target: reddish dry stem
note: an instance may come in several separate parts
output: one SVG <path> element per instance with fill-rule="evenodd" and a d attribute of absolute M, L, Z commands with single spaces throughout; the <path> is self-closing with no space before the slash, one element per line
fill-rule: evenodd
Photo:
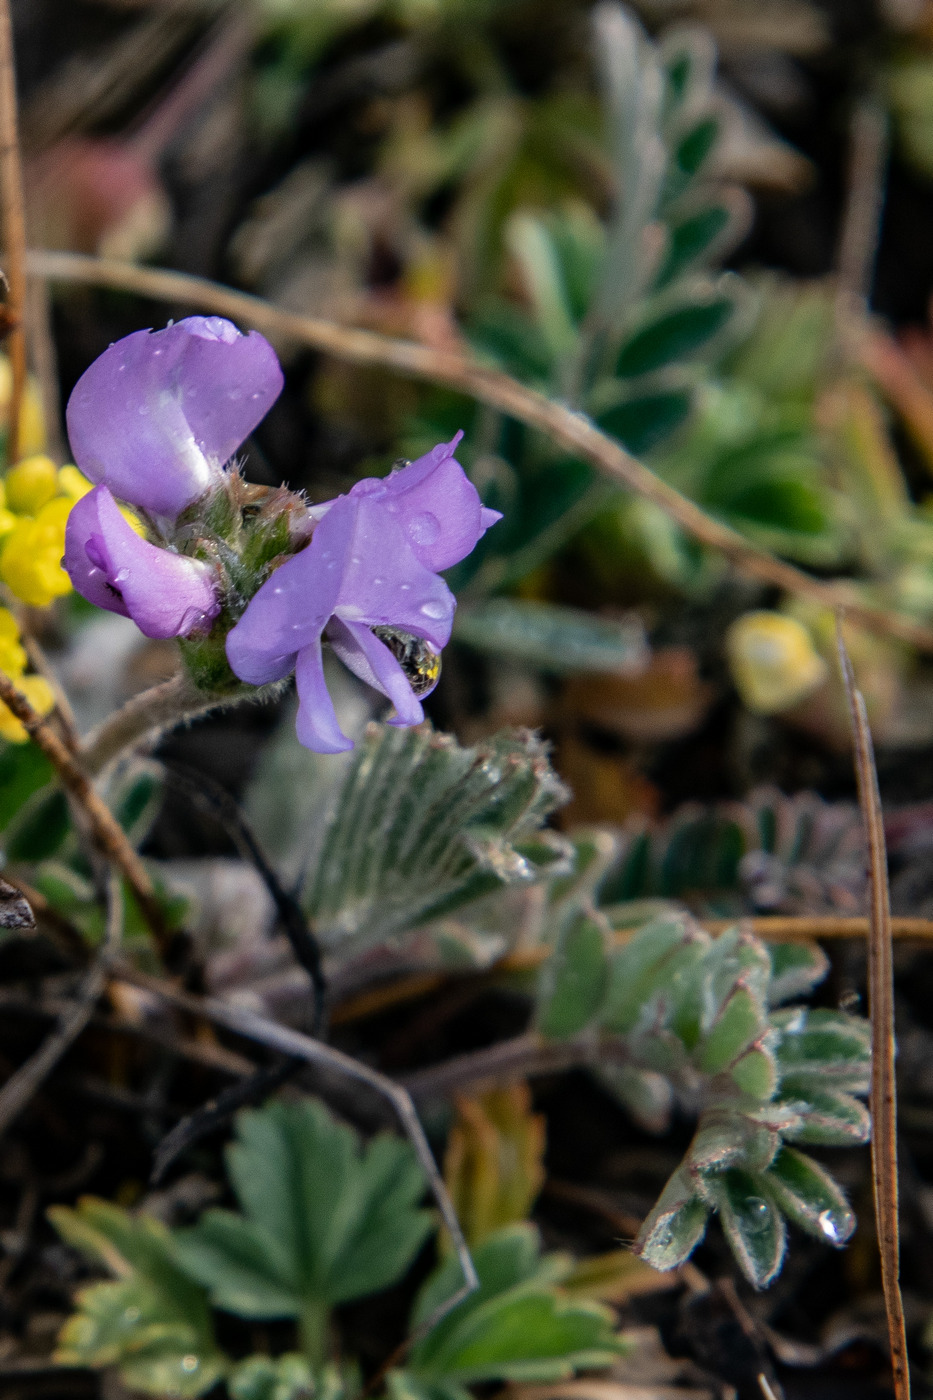
<path fill-rule="evenodd" d="M 26 241 L 22 170 L 18 131 L 14 44 L 9 0 L 0 0 L 0 203 L 5 247 L 7 291 L 6 314 L 11 327 L 8 343 L 12 380 L 8 419 L 7 463 L 16 463 L 19 455 L 21 409 L 26 379 L 26 345 L 23 321 L 26 296 Z"/>
<path fill-rule="evenodd" d="M 839 615 L 837 622 L 839 657 L 849 703 L 859 798 L 868 841 L 871 903 L 868 952 L 869 976 L 869 1007 L 872 1036 L 872 1064 L 870 1094 L 872 1129 L 871 1153 L 876 1222 L 896 1400 L 910 1400 L 910 1386 L 904 1314 L 899 1282 L 899 1249 L 895 1045 L 892 936 L 884 829 L 873 748 L 864 697 L 857 689 Z"/>

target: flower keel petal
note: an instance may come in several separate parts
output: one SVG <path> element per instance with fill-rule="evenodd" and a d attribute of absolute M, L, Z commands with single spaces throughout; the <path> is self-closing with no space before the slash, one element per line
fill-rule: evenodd
<path fill-rule="evenodd" d="M 220 608 L 210 569 L 206 564 L 152 545 L 138 536 L 124 518 L 106 487 L 98 487 L 73 507 L 66 528 L 63 564 L 78 592 L 99 606 L 132 618 L 147 637 L 162 639 L 208 629 Z"/>
<path fill-rule="evenodd" d="M 296 732 L 300 743 L 315 752 L 334 753 L 351 750 L 354 743 L 341 731 L 324 676 L 320 636 L 303 648 L 298 657 L 296 668 L 296 682 L 300 701 L 296 724 Z"/>

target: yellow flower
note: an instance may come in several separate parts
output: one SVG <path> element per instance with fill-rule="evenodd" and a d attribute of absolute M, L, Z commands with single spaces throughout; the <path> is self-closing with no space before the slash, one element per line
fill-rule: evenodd
<path fill-rule="evenodd" d="M 26 652 L 20 644 L 19 628 L 11 612 L 5 608 L 0 608 L 0 670 L 11 679 L 15 680 L 23 674 L 27 662 Z"/>
<path fill-rule="evenodd" d="M 30 375 L 27 379 L 21 407 L 19 430 L 19 451 L 24 456 L 43 452 L 46 445 L 46 436 L 41 397 L 35 381 Z M 0 424 L 6 426 L 12 389 L 12 370 L 9 359 L 0 354 Z"/>
<path fill-rule="evenodd" d="M 59 470 L 57 480 L 59 493 L 65 495 L 74 503 L 81 499 L 93 489 L 92 485 L 74 465 L 65 465 Z"/>
<path fill-rule="evenodd" d="M 54 462 L 47 455 L 39 454 L 24 458 L 8 471 L 5 480 L 6 504 L 11 511 L 17 514 L 34 515 L 58 493 L 58 471 Z"/>
<path fill-rule="evenodd" d="M 54 697 L 50 687 L 43 677 L 34 675 L 15 678 L 17 687 L 38 713 L 42 715 L 48 714 L 54 707 Z M 12 713 L 6 705 L 0 702 L 0 737 L 10 743 L 24 743 L 29 740 L 29 736 L 23 725 Z"/>
<path fill-rule="evenodd" d="M 44 504 L 35 517 L 20 517 L 0 547 L 0 577 L 21 600 L 31 606 L 47 606 L 57 597 L 67 594 L 71 589 L 71 583 L 60 562 L 64 551 L 65 527 L 73 502 L 68 497 L 56 497 Z"/>
<path fill-rule="evenodd" d="M 0 608 L 0 670 L 11 679 L 37 712 L 44 715 L 54 708 L 54 697 L 50 687 L 43 677 L 23 674 L 27 663 L 27 655 L 20 642 L 19 628 L 11 612 L 5 608 Z M 13 743 L 25 743 L 29 737 L 27 732 L 5 704 L 0 701 L 0 738 Z"/>
<path fill-rule="evenodd" d="M 744 614 L 731 625 L 726 635 L 726 648 L 733 679 L 741 697 L 748 709 L 760 714 L 773 714 L 790 708 L 816 688 L 827 675 L 826 663 L 816 650 L 810 632 L 797 620 L 779 613 L 761 610 Z"/>

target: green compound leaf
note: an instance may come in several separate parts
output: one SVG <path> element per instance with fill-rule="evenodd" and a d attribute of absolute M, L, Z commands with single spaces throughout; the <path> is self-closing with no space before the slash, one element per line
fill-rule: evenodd
<path fill-rule="evenodd" d="M 60 1335 L 56 1359 L 60 1364 L 98 1367 L 116 1365 L 126 1383 L 136 1389 L 167 1396 L 194 1397 L 209 1389 L 223 1375 L 226 1363 L 214 1340 L 210 1312 L 204 1292 L 182 1269 L 172 1238 L 160 1223 L 148 1217 L 137 1217 L 100 1199 L 84 1198 L 75 1211 L 62 1206 L 50 1208 L 49 1217 L 63 1239 L 119 1276 L 118 1281 L 93 1284 L 78 1291 L 77 1308 Z"/>
<path fill-rule="evenodd" d="M 430 1212 L 416 1208 L 424 1189 L 423 1175 L 409 1144 L 385 1134 L 378 1136 L 362 1149 L 356 1132 L 335 1120 L 318 1101 L 276 1102 L 238 1116 L 235 1142 L 227 1151 L 228 1172 L 243 1214 L 210 1209 L 195 1226 L 176 1234 L 179 1255 L 188 1271 L 208 1289 L 214 1304 L 246 1318 L 303 1317 L 316 1307 L 331 1306 L 387 1288 L 405 1272 L 434 1224 Z"/>
<path fill-rule="evenodd" d="M 780 1099 L 800 1117 L 798 1125 L 788 1130 L 786 1136 L 795 1141 L 812 1145 L 843 1146 L 866 1143 L 870 1139 L 871 1127 L 870 1117 L 866 1106 L 849 1093 L 812 1087 L 808 1080 L 804 1085 L 795 1077 L 788 1081 L 782 1081 Z"/>
<path fill-rule="evenodd" d="M 340 1400 L 347 1394 L 347 1387 L 337 1368 L 333 1366 L 327 1366 L 315 1371 L 306 1357 L 299 1353 L 286 1353 L 275 1358 L 257 1355 L 246 1358 L 235 1367 L 228 1381 L 228 1389 L 232 1400 Z"/>
<path fill-rule="evenodd" d="M 627 396 L 596 414 L 596 421 L 603 431 L 615 437 L 634 455 L 643 455 L 665 439 L 686 420 L 692 407 L 693 397 L 687 390 L 679 389 Z"/>
<path fill-rule="evenodd" d="M 547 747 L 529 731 L 504 731 L 477 748 L 461 748 L 453 738 L 422 728 L 413 730 L 371 726 L 355 754 L 328 814 L 304 903 L 324 944 L 353 943 L 354 948 L 383 942 L 504 885 L 532 883 L 567 857 L 568 843 L 539 831 L 547 817 L 568 796 L 549 763 Z"/>
<path fill-rule="evenodd" d="M 634 1251 L 655 1268 L 664 1271 L 677 1267 L 686 1261 L 705 1233 L 710 1210 L 710 1205 L 699 1196 L 694 1178 L 686 1168 L 680 1167 L 670 1178 L 655 1206 L 644 1222 L 635 1243 Z"/>
<path fill-rule="evenodd" d="M 772 1013 L 771 1022 L 776 1032 L 775 1052 L 782 1077 L 782 1091 L 792 1082 L 795 1090 L 810 1084 L 816 1089 L 830 1088 L 862 1093 L 867 1091 L 870 1071 L 870 1027 L 866 1021 L 839 1011 L 796 1008 Z"/>
<path fill-rule="evenodd" d="M 793 997 L 804 995 L 824 979 L 829 969 L 829 960 L 819 945 L 804 943 L 772 943 L 768 949 L 771 962 L 771 976 L 768 995 L 769 1005 L 776 1006 Z"/>
<path fill-rule="evenodd" d="M 736 1168 L 703 1178 L 703 1192 L 712 1205 L 716 1207 L 734 1255 L 746 1277 L 757 1288 L 763 1288 L 772 1281 L 781 1268 L 786 1244 L 786 1229 L 783 1216 L 763 1186 L 764 1177 Z"/>
<path fill-rule="evenodd" d="M 749 1045 L 763 1033 L 765 1027 L 763 1011 L 760 1001 L 748 987 L 738 984 L 734 988 L 699 1047 L 698 1060 L 699 1067 L 708 1074 L 716 1074 L 731 1065 Z"/>
<path fill-rule="evenodd" d="M 571 1259 L 541 1256 L 539 1235 L 532 1225 L 524 1224 L 505 1227 L 486 1239 L 473 1254 L 481 1285 L 413 1346 L 406 1372 L 415 1391 L 454 1386 L 458 1395 L 463 1387 L 483 1381 L 550 1381 L 569 1377 L 577 1369 L 607 1366 L 624 1349 L 613 1333 L 612 1313 L 597 1304 L 561 1295 L 558 1283 L 573 1268 Z M 437 1307 L 461 1287 L 462 1280 L 456 1260 L 451 1258 L 430 1278 L 418 1298 L 412 1320 L 413 1328 L 428 1320 Z"/>
<path fill-rule="evenodd" d="M 642 624 L 638 620 L 609 620 L 584 611 L 542 602 L 505 598 L 496 598 L 457 611 L 454 635 L 456 639 L 476 649 L 528 663 L 555 674 L 571 674 L 590 671 L 639 671 L 647 664 L 649 653 Z"/>
<path fill-rule="evenodd" d="M 606 990 L 608 969 L 605 947 L 608 932 L 601 921 L 584 915 L 572 922 L 562 933 L 555 950 L 543 969 L 538 1011 L 538 1027 L 542 1034 L 551 1038 L 560 1038 L 576 1034 L 594 1018 L 599 1010 Z"/>
<path fill-rule="evenodd" d="M 825 1169 L 806 1155 L 788 1147 L 783 1147 L 768 1170 L 767 1179 L 771 1196 L 792 1223 L 824 1242 L 840 1247 L 848 1240 L 855 1228 L 856 1220 L 843 1192 Z"/>
<path fill-rule="evenodd" d="M 696 301 L 663 312 L 632 335 L 619 350 L 615 366 L 616 375 L 621 378 L 629 378 L 655 371 L 674 362 L 687 358 L 698 351 L 725 327 L 735 311 L 735 300 L 728 296 L 714 296 L 706 301 Z"/>
<path fill-rule="evenodd" d="M 826 960 L 816 949 L 768 950 L 759 940 L 733 927 L 714 940 L 688 916 L 667 916 L 645 923 L 622 948 L 596 940 L 595 929 L 613 925 L 616 911 L 607 907 L 596 925 L 584 915 L 563 925 L 551 966 L 542 973 L 538 1027 L 545 1036 L 600 1031 L 613 1037 L 612 1054 L 617 1063 L 600 1068 L 600 1077 L 640 1121 L 657 1130 L 665 1128 L 677 1090 L 704 1103 L 693 1142 L 640 1231 L 635 1250 L 657 1269 L 671 1269 L 684 1261 L 703 1235 L 710 1212 L 715 1209 L 740 1267 L 755 1287 L 765 1287 L 780 1269 L 785 1247 L 785 1217 L 830 1243 L 844 1243 L 855 1223 L 842 1192 L 825 1171 L 785 1144 L 791 1141 L 833 1145 L 867 1141 L 870 1125 L 866 1108 L 853 1094 L 866 1092 L 870 1033 L 867 1023 L 845 1013 L 799 1007 L 768 1011 L 773 1002 L 813 985 L 825 973 Z"/>

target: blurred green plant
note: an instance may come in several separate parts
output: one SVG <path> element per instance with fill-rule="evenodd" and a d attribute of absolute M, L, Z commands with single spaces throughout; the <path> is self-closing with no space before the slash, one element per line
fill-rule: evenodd
<path fill-rule="evenodd" d="M 198 1396 L 224 1376 L 234 1400 L 297 1400 L 308 1393 L 330 1400 L 359 1393 L 360 1382 L 352 1361 L 336 1366 L 330 1359 L 333 1306 L 397 1283 L 433 1226 L 432 1216 L 415 1205 L 425 1185 L 409 1145 L 382 1134 L 362 1149 L 356 1134 L 315 1102 L 277 1103 L 238 1115 L 236 1141 L 226 1154 L 230 1177 L 243 1214 L 209 1209 L 193 1227 L 171 1233 L 151 1219 L 88 1197 L 75 1210 L 54 1207 L 50 1216 L 63 1239 L 120 1278 L 79 1290 L 77 1311 L 62 1332 L 58 1357 L 64 1364 L 117 1367 L 126 1382 L 145 1391 L 185 1397 Z M 456 1258 L 443 1262 L 425 1284 L 415 1305 L 410 1327 L 424 1331 L 410 1354 L 408 1366 L 389 1380 L 390 1394 L 464 1397 L 465 1386 L 476 1381 L 567 1377 L 577 1369 L 608 1366 L 621 1349 L 610 1312 L 597 1303 L 561 1292 L 560 1284 L 574 1273 L 572 1256 L 541 1256 L 537 1231 L 530 1225 L 511 1225 L 492 1233 L 475 1253 L 480 1289 L 432 1325 L 431 1320 L 463 1285 Z M 209 1302 L 241 1318 L 295 1318 L 303 1350 L 274 1358 L 256 1355 L 236 1363 L 217 1349 L 211 1325 Z"/>

